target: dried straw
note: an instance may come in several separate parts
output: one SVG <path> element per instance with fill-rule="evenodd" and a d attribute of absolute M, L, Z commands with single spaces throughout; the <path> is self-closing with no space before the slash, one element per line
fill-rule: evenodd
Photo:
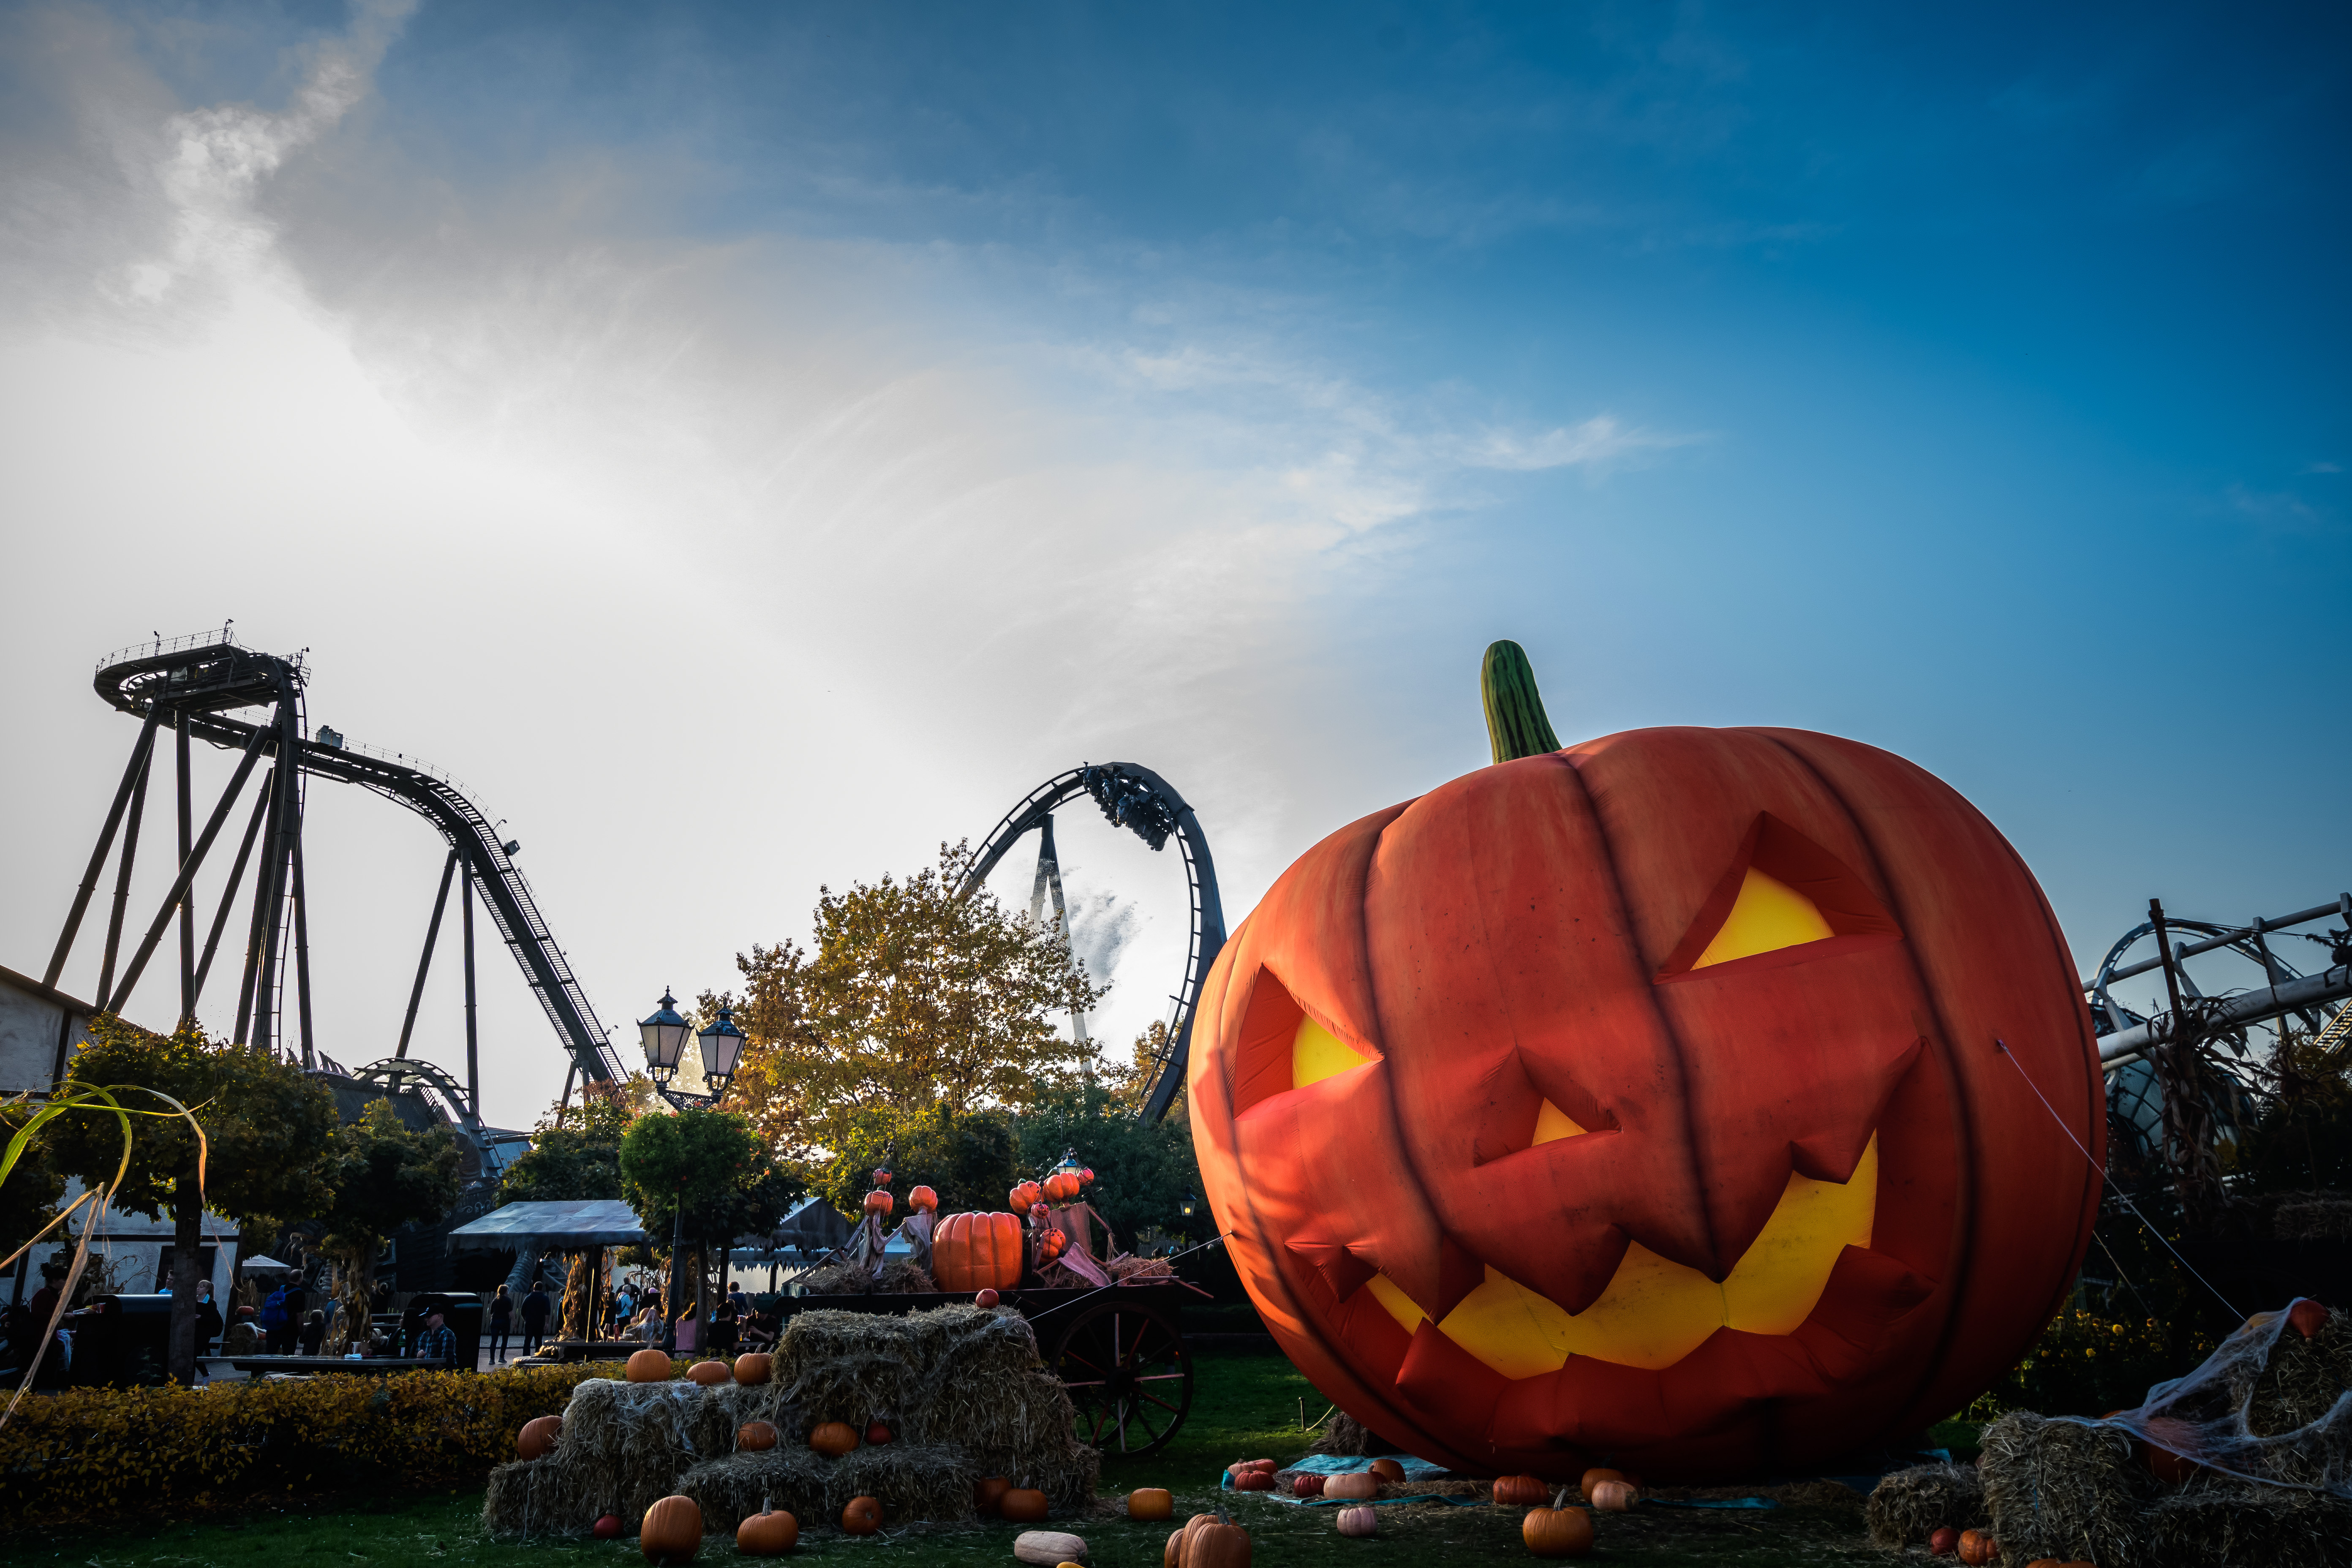
<path fill-rule="evenodd" d="M 1322 1424 L 1318 1438 L 1308 1449 L 1308 1453 L 1346 1457 L 1378 1457 L 1402 1452 L 1400 1447 L 1365 1427 L 1343 1411 L 1334 1411 Z"/>
<path fill-rule="evenodd" d="M 494 1471 L 484 1519 L 494 1534 L 583 1534 L 604 1511 L 635 1520 L 655 1500 L 683 1489 L 700 1502 L 711 1529 L 730 1529 L 768 1496 L 814 1527 L 830 1527 L 851 1497 L 874 1495 L 890 1521 L 968 1519 L 974 1479 L 995 1474 L 1042 1489 L 1061 1509 L 1084 1510 L 1093 1498 L 1100 1455 L 1075 1440 L 1075 1417 L 1064 1387 L 1041 1367 L 1031 1326 L 1013 1310 L 990 1311 L 958 1304 L 901 1316 L 815 1310 L 794 1317 L 779 1343 L 771 1384 L 704 1388 L 681 1380 L 644 1385 L 596 1379 L 575 1389 L 555 1455 Z M 862 1430 L 877 1418 L 891 1426 L 896 1439 L 830 1461 L 804 1447 L 805 1434 L 819 1422 L 844 1421 Z M 752 1419 L 773 1422 L 783 1439 L 774 1450 L 738 1455 L 732 1447 L 738 1428 Z"/>
<path fill-rule="evenodd" d="M 1986 1501 L 1984 1483 L 1975 1468 L 1936 1463 L 1897 1471 L 1882 1478 L 1867 1498 L 1866 1515 L 1871 1543 L 1884 1551 L 1899 1551 L 1910 1545 L 1924 1544 L 1936 1529 L 1949 1526 L 1963 1530 L 1989 1528 L 1992 1521 Z"/>

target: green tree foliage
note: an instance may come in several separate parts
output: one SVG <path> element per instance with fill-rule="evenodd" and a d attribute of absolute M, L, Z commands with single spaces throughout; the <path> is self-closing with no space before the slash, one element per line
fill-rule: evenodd
<path fill-rule="evenodd" d="M 0 1258 L 5 1258 L 23 1247 L 54 1217 L 64 1193 L 64 1179 L 50 1157 L 49 1142 L 37 1132 L 0 1186 Z M 0 1102 L 0 1146 L 4 1144 L 29 1121 L 37 1107 L 24 1101 Z"/>
<path fill-rule="evenodd" d="M 208 1207 L 236 1219 L 261 1215 L 305 1217 L 323 1212 L 339 1185 L 334 1160 L 338 1114 L 326 1088 L 260 1047 L 212 1041 L 193 1023 L 169 1037 L 152 1034 L 108 1015 L 92 1020 L 89 1039 L 72 1058 L 67 1081 L 75 1085 L 135 1084 L 169 1095 L 193 1110 L 211 1145 L 204 1187 L 197 1185 L 197 1133 L 178 1117 L 135 1117 L 131 1166 L 116 1198 L 121 1208 L 155 1218 L 169 1213 L 174 1226 L 174 1304 L 167 1363 L 172 1375 L 192 1384 L 194 1372 L 194 1300 L 204 1210 Z M 54 1124 L 49 1157 L 56 1170 L 91 1184 L 111 1179 L 121 1159 L 121 1125 L 110 1114 L 66 1115 Z"/>
<path fill-rule="evenodd" d="M 730 1000 L 748 1041 L 730 1095 L 780 1153 L 801 1160 L 847 1137 L 852 1113 L 886 1108 L 908 1113 L 943 1104 L 956 1115 L 991 1104 L 1017 1107 L 1030 1102 L 1039 1083 L 1066 1077 L 1087 1061 L 1087 1049 L 1062 1037 L 1060 1019 L 1073 1009 L 1091 1009 L 1102 995 L 1062 942 L 1045 935 L 984 889 L 961 900 L 954 895 L 974 858 L 970 845 L 941 846 L 939 862 L 901 880 L 889 877 L 838 893 L 821 889 L 812 951 L 788 942 L 740 957 L 744 995 L 702 997 L 705 1014 Z"/>
<path fill-rule="evenodd" d="M 730 1247 L 739 1236 L 769 1234 L 783 1216 L 802 1185 L 794 1168 L 776 1157 L 747 1117 L 741 1113 L 698 1107 L 667 1115 L 638 1116 L 624 1135 L 620 1155 L 623 1193 L 657 1249 L 667 1251 L 676 1226 L 698 1253 L 694 1274 L 698 1320 L 708 1321 L 708 1256 L 712 1247 Z M 674 1318 L 680 1305 L 675 1297 L 667 1303 Z"/>
<path fill-rule="evenodd" d="M 776 1160 L 744 1114 L 707 1108 L 693 1108 L 672 1114 L 637 1117 L 623 1136 L 620 1157 L 623 1194 L 657 1246 L 670 1236 L 683 1205 L 683 1228 L 688 1240 L 728 1243 L 740 1235 L 772 1230 L 786 1211 L 799 1185 L 793 1172 Z"/>
<path fill-rule="evenodd" d="M 589 1093 L 577 1107 L 553 1109 L 537 1124 L 530 1150 L 508 1166 L 501 1184 L 501 1202 L 614 1199 L 622 1198 L 621 1150 L 624 1136 L 637 1113 L 618 1093 Z"/>
<path fill-rule="evenodd" d="M 342 1261 L 344 1314 L 336 1328 L 336 1344 L 349 1343 L 349 1334 L 368 1319 L 375 1260 L 386 1237 L 404 1225 L 430 1225 L 446 1215 L 459 1196 L 461 1157 L 454 1135 L 445 1124 L 414 1131 L 401 1121 L 390 1098 L 371 1100 L 358 1120 L 341 1128 L 334 1147 L 334 1200 L 325 1215 L 327 1229 L 320 1247 Z"/>
<path fill-rule="evenodd" d="M 1066 1152 L 1097 1173 L 1097 1181 L 1086 1195 L 1127 1247 L 1147 1226 L 1202 1240 L 1213 1227 L 1204 1205 L 1195 1219 L 1187 1223 L 1180 1208 L 1186 1194 L 1201 1194 L 1199 1171 L 1187 1125 L 1174 1115 L 1156 1125 L 1144 1124 L 1110 1089 L 1096 1082 L 1042 1087 L 1033 1104 L 1018 1118 L 1019 1160 L 1024 1175 L 1041 1175 L 1057 1164 Z"/>
<path fill-rule="evenodd" d="M 958 1114 L 943 1103 L 911 1111 L 885 1107 L 847 1111 L 837 1120 L 840 1142 L 814 1185 L 819 1195 L 844 1215 L 857 1215 L 876 1167 L 891 1169 L 902 1214 L 907 1194 L 916 1185 L 930 1185 L 940 1197 L 941 1212 L 1003 1209 L 1010 1187 L 1019 1179 L 1019 1138 L 1012 1114 L 998 1107 Z"/>

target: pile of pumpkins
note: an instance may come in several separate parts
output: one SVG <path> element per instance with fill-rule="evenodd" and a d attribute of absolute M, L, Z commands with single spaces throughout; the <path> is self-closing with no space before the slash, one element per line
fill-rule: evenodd
<path fill-rule="evenodd" d="M 1587 1508 L 1569 1505 L 1569 1487 L 1554 1488 L 1535 1476 L 1502 1477 L 1493 1484 L 1493 1500 L 1496 1505 L 1528 1507 L 1521 1531 L 1529 1552 L 1538 1557 L 1580 1557 L 1589 1554 L 1594 1544 L 1594 1528 Z M 1401 1484 L 1407 1477 L 1402 1466 L 1392 1458 L 1378 1458 L 1365 1470 L 1329 1475 L 1298 1471 L 1290 1479 L 1293 1496 L 1343 1500 L 1335 1520 L 1339 1534 L 1354 1538 L 1370 1537 L 1377 1532 L 1377 1512 L 1370 1504 L 1383 1484 Z M 1627 1511 L 1640 1500 L 1640 1479 L 1615 1469 L 1596 1467 L 1585 1472 L 1577 1489 L 1585 1506 L 1607 1511 Z M 1240 1461 L 1227 1468 L 1234 1489 L 1244 1491 L 1275 1490 L 1278 1463 L 1269 1458 Z M 1176 1568 L 1177 1558 L 1170 1557 L 1168 1568 Z"/>

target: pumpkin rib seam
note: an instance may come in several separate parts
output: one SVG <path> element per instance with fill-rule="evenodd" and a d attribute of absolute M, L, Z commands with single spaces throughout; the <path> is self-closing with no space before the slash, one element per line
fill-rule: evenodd
<path fill-rule="evenodd" d="M 1879 885 L 1886 890 L 1890 912 L 1905 933 L 1905 960 L 1945 1046 L 1939 1057 L 1952 1087 L 1951 1101 L 1959 1125 L 1958 1149 L 1968 1169 L 1953 1191 L 1965 1211 L 1955 1225 L 1957 1237 L 1946 1279 L 1936 1283 L 1946 1295 L 1933 1357 L 1927 1358 L 1920 1376 L 1899 1408 L 1905 1412 L 1916 1405 L 1942 1370 L 1945 1357 L 1961 1327 L 1960 1300 L 1979 1241 L 1980 1205 L 1977 1200 L 1975 1174 L 1979 1160 L 1975 1140 L 1975 1109 L 1965 1079 L 1953 1059 L 1958 1039 L 1937 991 L 1927 982 L 1913 933 L 1917 928 L 1907 919 L 1904 893 L 1888 876 L 1876 837 L 1850 802 L 1807 756 L 1769 730 L 1748 731 L 1774 745 L 1813 779 L 1847 816 L 1861 845 L 1871 857 Z M 1933 1051 L 1937 1040 L 1925 1042 Z"/>

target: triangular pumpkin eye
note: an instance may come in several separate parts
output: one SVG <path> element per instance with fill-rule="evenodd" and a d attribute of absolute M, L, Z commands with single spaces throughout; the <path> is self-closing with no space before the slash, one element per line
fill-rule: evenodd
<path fill-rule="evenodd" d="M 1743 958 L 1833 937 L 1836 933 L 1810 897 L 1752 865 L 1746 869 L 1737 899 L 1722 925 L 1690 967 L 1699 969 Z"/>
<path fill-rule="evenodd" d="M 1311 1016 L 1302 1016 L 1292 1041 L 1292 1088 L 1298 1088 L 1361 1066 L 1370 1059 L 1344 1042 Z"/>
<path fill-rule="evenodd" d="M 1661 983 L 1812 960 L 1901 940 L 1901 931 L 1871 890 L 1838 858 L 1769 814 L 1759 814 L 1734 860 L 1655 977 Z"/>

